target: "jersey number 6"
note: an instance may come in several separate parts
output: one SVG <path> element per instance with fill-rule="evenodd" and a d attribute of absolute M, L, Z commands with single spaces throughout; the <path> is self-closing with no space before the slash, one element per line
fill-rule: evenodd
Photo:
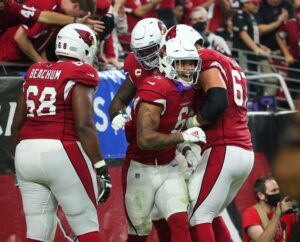
<path fill-rule="evenodd" d="M 232 70 L 233 87 L 234 95 L 234 100 L 237 106 L 246 106 L 247 99 L 244 100 L 244 92 L 243 87 L 241 84 L 241 82 L 243 82 L 245 78 L 245 76 L 243 72 L 240 73 L 240 72 L 236 70 Z"/>

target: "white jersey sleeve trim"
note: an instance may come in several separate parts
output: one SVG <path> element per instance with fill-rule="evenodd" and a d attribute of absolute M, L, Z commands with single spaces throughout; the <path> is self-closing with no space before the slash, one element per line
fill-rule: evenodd
<path fill-rule="evenodd" d="M 70 91 L 75 84 L 75 82 L 71 80 L 69 81 L 68 81 L 64 89 L 64 100 L 65 102 L 67 98 Z"/>

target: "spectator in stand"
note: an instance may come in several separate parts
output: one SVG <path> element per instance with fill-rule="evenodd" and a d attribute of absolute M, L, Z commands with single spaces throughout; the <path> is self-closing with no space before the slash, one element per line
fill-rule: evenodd
<path fill-rule="evenodd" d="M 30 25 L 24 25 L 11 27 L 6 30 L 0 38 L 0 61 L 26 61 L 31 60 L 35 62 L 47 61 L 46 53 L 45 49 L 55 37 L 55 33 L 59 30 L 57 26 L 43 24 L 36 22 Z M 60 12 L 73 17 L 85 16 L 88 12 L 95 13 L 95 2 L 92 0 L 62 0 L 59 2 L 56 0 L 39 1 L 31 0 L 26 1 L 27 6 L 34 7 L 41 10 Z"/>
<path fill-rule="evenodd" d="M 255 14 L 257 11 L 260 0 L 239 0 L 242 8 L 235 13 L 233 17 L 233 28 L 234 32 L 233 43 L 233 48 L 240 49 L 237 57 L 241 66 L 248 69 L 248 70 L 257 72 L 260 71 L 266 73 L 272 73 L 272 70 L 267 58 L 270 56 L 270 49 L 260 43 L 260 38 L 258 26 Z M 267 85 L 265 88 L 258 86 L 250 86 L 250 91 L 256 92 L 257 95 L 275 95 L 276 88 L 271 85 Z M 276 82 L 276 79 L 264 80 L 272 83 Z"/>
<path fill-rule="evenodd" d="M 187 0 L 186 3 L 186 8 L 185 10 L 187 18 L 193 10 L 195 8 L 200 6 L 206 9 L 208 13 L 209 25 L 209 30 L 214 33 L 221 25 L 223 15 L 226 11 L 230 9 L 230 7 L 229 0 Z M 189 19 L 185 19 L 185 24 L 190 24 L 190 20 Z"/>
<path fill-rule="evenodd" d="M 222 20 L 221 27 L 216 31 L 216 35 L 221 36 L 226 42 L 229 48 L 232 49 L 233 45 L 233 25 L 232 18 L 235 12 L 233 10 L 229 10 L 225 12 Z"/>
<path fill-rule="evenodd" d="M 226 55 L 230 56 L 231 52 L 226 42 L 222 37 L 218 36 L 213 33 L 210 32 L 208 26 L 208 21 L 207 12 L 205 8 L 201 7 L 197 7 L 192 10 L 190 17 L 191 23 L 194 29 L 195 29 L 201 34 L 205 41 L 204 44 L 205 47 L 210 49 L 214 49 Z"/>
<path fill-rule="evenodd" d="M 280 50 L 276 41 L 274 41 L 276 32 L 285 21 L 290 18 L 294 16 L 293 12 L 293 8 L 290 2 L 286 0 L 262 0 L 258 9 L 257 16 L 257 20 L 259 29 L 259 33 L 261 37 L 260 43 L 268 47 L 272 51 Z"/>
<path fill-rule="evenodd" d="M 240 7 L 241 5 L 239 0 L 229 0 L 230 4 L 230 7 L 231 9 L 236 11 L 236 10 L 240 9 Z"/>
<path fill-rule="evenodd" d="M 95 18 L 100 20 L 104 22 L 105 28 L 105 30 L 101 33 L 99 33 L 99 41 L 101 44 L 101 42 L 109 37 L 115 26 L 115 20 L 114 15 L 110 12 L 109 12 L 111 5 L 111 0 L 97 0 L 96 3 L 96 12 L 94 16 Z"/>
<path fill-rule="evenodd" d="M 162 0 L 160 6 L 159 4 L 159 8 L 157 10 L 157 18 L 164 22 L 167 27 L 168 28 L 169 28 L 175 25 L 175 18 L 173 10 L 175 7 L 175 0 Z"/>
<path fill-rule="evenodd" d="M 173 12 L 174 12 L 175 22 L 176 26 L 177 24 L 181 24 L 183 23 L 184 9 L 184 1 L 182 0 L 175 0 L 175 6 Z"/>
<path fill-rule="evenodd" d="M 1 12 L 4 8 L 7 1 L 8 0 L 0 0 L 0 10 Z"/>
<path fill-rule="evenodd" d="M 269 50 L 263 46 L 260 45 L 258 27 L 256 19 L 254 14 L 256 13 L 258 8 L 259 0 L 240 0 L 241 9 L 236 12 L 233 16 L 233 28 L 234 32 L 233 43 L 233 48 L 239 49 L 243 51 L 251 51 L 255 54 L 248 54 L 246 55 L 242 53 L 238 58 L 240 62 L 240 65 L 244 66 L 247 60 L 257 61 L 259 60 L 258 56 L 269 56 Z M 249 64 L 248 69 L 252 71 L 257 71 L 257 65 L 253 64 Z"/>
<path fill-rule="evenodd" d="M 114 53 L 115 57 L 113 58 L 108 57 L 108 61 L 112 64 L 118 69 L 123 68 L 123 64 L 118 61 L 121 55 L 125 54 L 124 53 L 120 44 L 118 37 L 118 35 L 126 34 L 128 30 L 128 26 L 127 19 L 124 6 L 125 2 L 125 0 L 115 0 L 114 3 L 113 8 L 113 12 L 112 10 L 115 20 L 115 28 L 112 33 L 112 39 Z"/>
<path fill-rule="evenodd" d="M 0 34 L 5 31 L 8 27 L 15 26 L 22 24 L 29 24 L 34 22 L 38 22 L 47 24 L 66 25 L 74 22 L 87 24 L 93 29 L 100 32 L 103 31 L 104 27 L 102 22 L 97 21 L 89 19 L 90 13 L 83 18 L 74 19 L 73 17 L 61 14 L 56 12 L 50 11 L 41 11 L 33 7 L 29 7 L 24 4 L 18 3 L 12 0 L 7 1 L 1 2 L 3 6 L 0 10 L 1 11 L 0 20 Z"/>
<path fill-rule="evenodd" d="M 295 91 L 291 90 L 292 97 L 296 97 L 300 90 L 300 5 L 296 11 L 296 18 L 288 20 L 279 30 L 276 34 L 276 39 L 279 46 L 285 58 L 286 64 L 291 68 L 288 72 L 288 77 L 296 80 L 290 80 L 288 84 L 290 88 L 295 89 Z"/>
<path fill-rule="evenodd" d="M 138 21 L 142 19 L 147 16 L 152 15 L 156 15 L 156 10 L 159 6 L 161 4 L 162 0 L 153 0 L 148 2 L 145 0 L 126 0 L 125 5 L 125 9 L 127 17 L 128 25 L 128 32 L 124 35 L 120 35 L 119 38 L 121 44 L 124 51 L 128 53 L 130 52 L 130 46 L 131 32 Z"/>
<path fill-rule="evenodd" d="M 296 16 L 297 15 L 297 11 L 300 6 L 300 0 L 293 0 L 292 3 L 294 11 L 294 16 Z"/>
<path fill-rule="evenodd" d="M 115 0 L 114 2 L 113 9 L 112 11 L 115 19 L 116 25 L 116 30 L 118 34 L 123 34 L 127 33 L 128 28 L 127 19 L 125 11 L 125 1 L 127 0 Z"/>
<path fill-rule="evenodd" d="M 99 45 L 98 58 L 98 65 L 100 70 L 104 70 L 108 68 L 107 64 L 111 64 L 113 69 L 114 68 L 120 69 L 124 66 L 118 61 L 116 51 L 117 49 L 114 44 L 113 33 L 114 29 L 123 34 L 127 32 L 127 21 L 125 13 L 119 10 L 124 8 L 123 0 L 115 1 L 114 6 L 111 5 L 111 0 L 107 0 L 105 1 L 101 0 L 97 0 L 97 9 L 96 16 L 106 24 L 106 30 L 100 34 L 100 41 Z M 117 37 L 114 38 L 117 40 Z"/>
<path fill-rule="evenodd" d="M 292 201 L 287 197 L 282 198 L 279 187 L 275 179 L 271 176 L 266 176 L 257 179 L 253 187 L 253 191 L 257 201 L 255 205 L 245 210 L 242 216 L 242 221 L 244 237 L 244 242 L 257 241 L 292 242 L 292 230 L 293 226 L 297 221 L 297 214 L 293 212 L 293 208 Z"/>

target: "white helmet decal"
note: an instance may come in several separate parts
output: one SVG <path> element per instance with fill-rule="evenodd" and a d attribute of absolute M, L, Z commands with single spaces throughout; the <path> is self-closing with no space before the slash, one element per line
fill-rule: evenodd
<path fill-rule="evenodd" d="M 163 37 L 161 43 L 162 45 L 167 41 L 171 39 L 177 38 L 186 39 L 190 40 L 193 44 L 197 44 L 195 43 L 202 45 L 204 40 L 200 33 L 197 31 L 192 27 L 184 24 L 178 24 L 180 25 L 175 25 L 168 29 L 166 33 Z"/>

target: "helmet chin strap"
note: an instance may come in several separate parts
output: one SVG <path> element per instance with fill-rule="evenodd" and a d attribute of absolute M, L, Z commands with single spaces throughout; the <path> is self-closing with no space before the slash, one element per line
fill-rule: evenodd
<path fill-rule="evenodd" d="M 183 83 L 177 80 L 174 80 L 174 81 L 177 86 L 176 92 L 177 90 L 177 92 L 181 92 L 185 90 L 188 90 L 192 88 L 192 85 L 186 86 L 183 85 Z"/>
<path fill-rule="evenodd" d="M 153 69 L 157 67 L 158 67 L 158 58 L 156 58 L 150 61 L 144 60 L 144 64 L 147 65 L 148 68 Z"/>

